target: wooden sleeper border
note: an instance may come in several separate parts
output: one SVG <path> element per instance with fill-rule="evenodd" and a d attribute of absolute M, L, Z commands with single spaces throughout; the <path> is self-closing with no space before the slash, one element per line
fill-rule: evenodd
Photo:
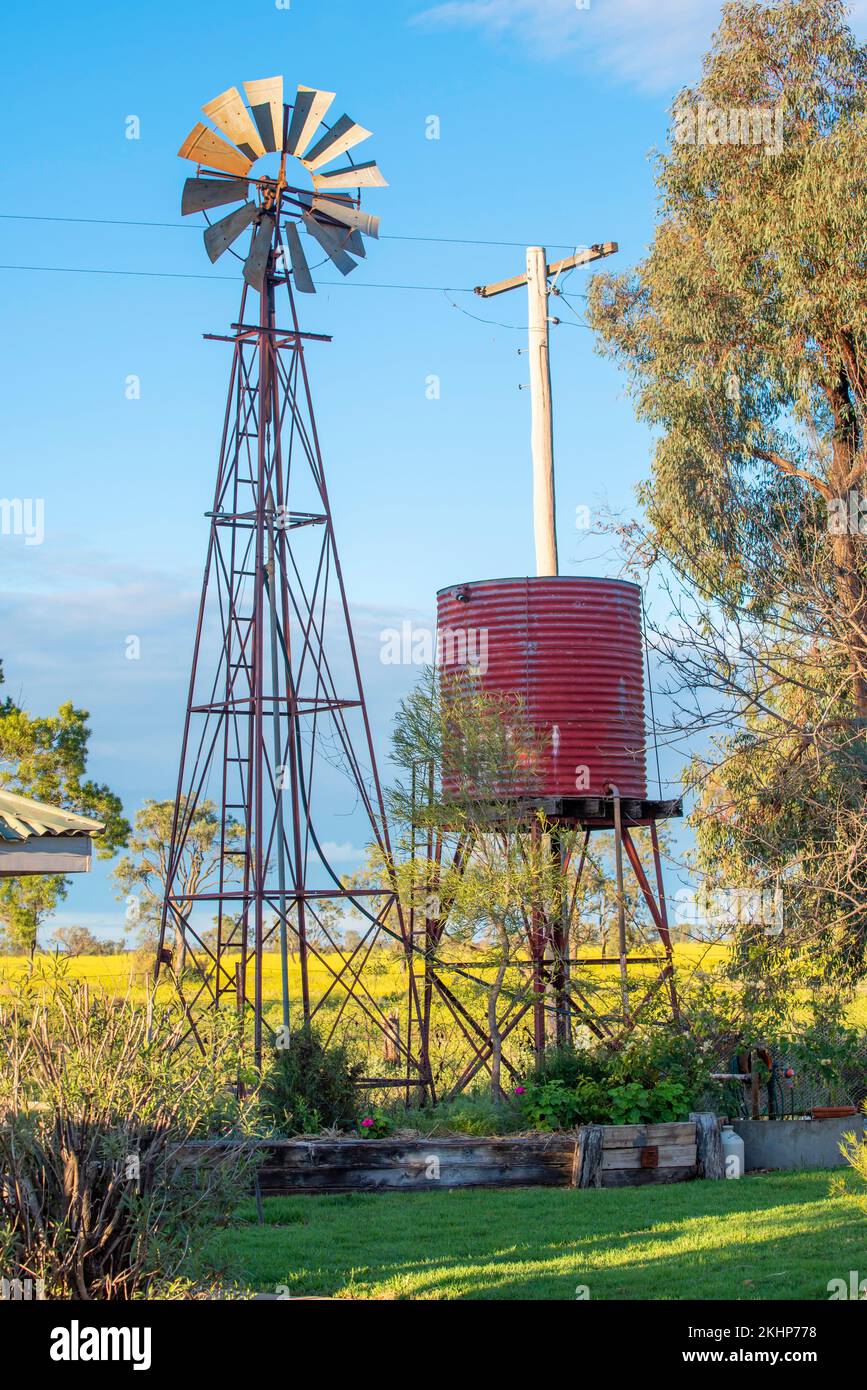
<path fill-rule="evenodd" d="M 258 1170 L 258 1193 L 265 1196 L 362 1191 L 426 1191 L 469 1187 L 504 1188 L 527 1186 L 576 1187 L 615 1187 L 683 1181 L 699 1177 L 723 1177 L 718 1124 L 714 1116 L 695 1115 L 687 1122 L 652 1125 L 586 1126 L 575 1132 L 533 1136 L 420 1138 L 370 1140 L 358 1138 L 260 1141 L 266 1157 Z"/>

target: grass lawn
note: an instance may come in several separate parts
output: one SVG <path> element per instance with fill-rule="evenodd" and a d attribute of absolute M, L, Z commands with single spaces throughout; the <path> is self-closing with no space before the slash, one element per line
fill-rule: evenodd
<path fill-rule="evenodd" d="M 285 1284 L 293 1295 L 316 1294 L 379 1299 L 575 1299 L 577 1285 L 588 1285 L 590 1299 L 827 1299 L 827 1281 L 855 1270 L 867 1277 L 867 1215 L 834 1189 L 838 1176 L 824 1171 L 750 1176 L 738 1181 L 684 1183 L 671 1186 L 578 1192 L 564 1189 L 465 1190 L 410 1194 L 362 1194 L 266 1199 L 264 1225 L 257 1225 L 254 1203 L 243 1204 L 234 1227 L 215 1234 L 210 1253 L 226 1276 L 264 1293 Z"/>

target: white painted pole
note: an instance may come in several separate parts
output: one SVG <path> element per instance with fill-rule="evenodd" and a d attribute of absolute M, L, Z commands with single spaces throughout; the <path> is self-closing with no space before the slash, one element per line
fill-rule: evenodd
<path fill-rule="evenodd" d="M 554 478 L 552 409 L 549 351 L 548 299 L 546 253 L 543 247 L 528 247 L 526 252 L 529 316 L 529 350 L 531 405 L 531 442 L 533 473 L 533 510 L 537 576 L 556 576 L 558 572 Z"/>

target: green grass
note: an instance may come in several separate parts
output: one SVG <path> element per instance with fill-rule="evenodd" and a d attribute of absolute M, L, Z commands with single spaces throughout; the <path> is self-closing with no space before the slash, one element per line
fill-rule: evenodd
<path fill-rule="evenodd" d="M 254 1204 L 243 1204 L 236 1225 L 215 1235 L 210 1253 L 225 1276 L 264 1293 L 286 1285 L 294 1296 L 314 1294 L 377 1299 L 575 1299 L 577 1285 L 587 1285 L 591 1299 L 827 1299 L 827 1282 L 854 1269 L 867 1277 L 867 1217 L 835 1189 L 835 1174 L 819 1172 L 748 1176 L 737 1182 L 693 1182 L 666 1187 L 581 1191 L 555 1189 L 469 1190 L 408 1194 L 346 1194 L 265 1200 L 265 1225 L 257 1225 Z"/>

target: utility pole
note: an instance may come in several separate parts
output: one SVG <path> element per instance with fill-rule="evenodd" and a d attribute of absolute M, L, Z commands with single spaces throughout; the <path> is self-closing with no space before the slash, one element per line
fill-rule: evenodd
<path fill-rule="evenodd" d="M 526 248 L 526 273 L 497 283 L 476 287 L 475 294 L 485 298 L 506 292 L 526 283 L 528 291 L 528 350 L 530 369 L 531 409 L 531 444 L 533 475 L 533 512 L 537 576 L 556 576 L 558 572 L 553 446 L 553 424 L 550 367 L 548 296 L 553 292 L 548 279 L 565 271 L 610 255 L 619 250 L 616 242 L 595 245 L 566 259 L 547 265 L 545 248 L 539 246 Z"/>

